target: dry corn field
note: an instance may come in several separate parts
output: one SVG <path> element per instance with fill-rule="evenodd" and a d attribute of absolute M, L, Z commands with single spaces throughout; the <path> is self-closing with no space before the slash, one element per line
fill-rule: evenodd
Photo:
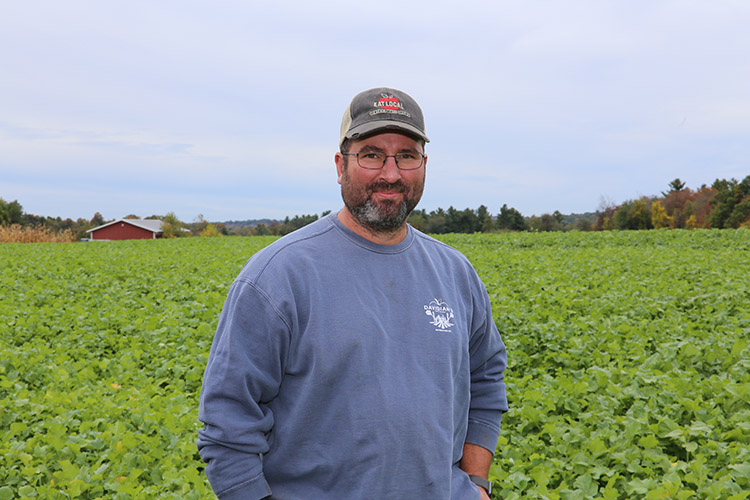
<path fill-rule="evenodd" d="M 71 242 L 75 241 L 75 237 L 72 231 L 68 229 L 57 232 L 47 227 L 37 227 L 23 226 L 16 224 L 8 226 L 0 226 L 0 243 L 22 243 L 59 242 Z"/>

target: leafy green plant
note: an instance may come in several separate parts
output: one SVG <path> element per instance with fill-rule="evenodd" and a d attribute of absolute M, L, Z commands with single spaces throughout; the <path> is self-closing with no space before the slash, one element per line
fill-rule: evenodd
<path fill-rule="evenodd" d="M 469 256 L 488 287 L 497 323 L 508 346 L 510 364 L 506 376 L 510 403 L 491 473 L 498 499 L 750 499 L 750 283 L 750 230 L 586 233 L 523 233 L 440 236 Z M 0 500 L 20 498 L 155 498 L 194 499 L 213 498 L 195 445 L 200 384 L 219 313 L 229 286 L 246 259 L 274 238 L 194 238 L 77 244 L 2 244 L 0 252 Z"/>
<path fill-rule="evenodd" d="M 498 499 L 619 499 L 640 498 L 705 499 L 749 498 L 750 428 L 750 273 L 750 231 L 734 231 L 658 231 L 623 233 L 576 233 L 455 236 L 441 238 L 464 251 L 474 263 L 490 291 L 495 317 L 509 349 L 508 389 L 511 411 L 504 417 L 502 434 L 491 473 L 497 485 Z"/>

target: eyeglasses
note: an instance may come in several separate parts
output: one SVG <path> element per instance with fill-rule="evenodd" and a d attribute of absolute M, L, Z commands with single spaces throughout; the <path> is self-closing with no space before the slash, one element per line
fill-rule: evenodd
<path fill-rule="evenodd" d="M 347 156 L 356 156 L 358 164 L 361 168 L 370 169 L 374 170 L 383 168 L 388 157 L 393 157 L 399 170 L 414 170 L 419 168 L 423 165 L 425 156 L 423 153 L 415 152 L 400 152 L 393 155 L 387 155 L 383 152 L 371 151 L 366 152 L 352 153 L 341 153 Z"/>

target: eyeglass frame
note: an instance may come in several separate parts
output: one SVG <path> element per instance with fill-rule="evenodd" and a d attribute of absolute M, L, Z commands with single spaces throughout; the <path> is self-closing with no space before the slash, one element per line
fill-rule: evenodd
<path fill-rule="evenodd" d="M 359 155 L 363 153 L 362 151 L 356 153 L 346 152 L 341 152 L 342 155 L 347 156 L 357 156 L 357 163 L 359 167 L 364 169 L 371 170 L 382 170 L 384 167 L 388 157 L 393 157 L 397 167 L 400 170 L 410 171 L 413 170 L 417 170 L 423 166 L 425 162 L 426 156 L 423 152 L 414 151 L 412 152 L 421 156 L 421 160 L 420 164 L 416 167 L 412 168 L 403 168 L 399 165 L 397 157 L 398 154 L 405 154 L 403 153 L 397 153 L 393 155 L 384 155 L 383 164 L 379 167 L 374 167 L 376 168 L 362 166 L 359 160 Z M 364 154 L 380 153 L 375 151 L 364 151 Z"/>

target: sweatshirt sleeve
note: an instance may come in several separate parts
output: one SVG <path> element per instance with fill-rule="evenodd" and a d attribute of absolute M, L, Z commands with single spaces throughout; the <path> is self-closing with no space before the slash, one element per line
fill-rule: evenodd
<path fill-rule="evenodd" d="M 482 284 L 477 316 L 470 341 L 469 350 L 471 358 L 471 395 L 466 442 L 484 447 L 494 453 L 499 436 L 502 414 L 508 410 L 504 373 L 507 363 L 507 355 L 505 345 L 493 320 L 490 302 L 486 290 Z"/>
<path fill-rule="evenodd" d="M 198 449 L 202 458 L 206 463 L 206 474 L 216 494 L 221 500 L 259 499 L 269 496 L 271 492 L 263 474 L 262 455 L 269 449 L 266 435 L 272 430 L 274 419 L 267 403 L 277 395 L 289 344 L 289 326 L 265 294 L 252 283 L 239 278 L 232 286 L 221 314 L 205 371 L 199 406 L 199 419 L 205 424 L 198 434 Z"/>

